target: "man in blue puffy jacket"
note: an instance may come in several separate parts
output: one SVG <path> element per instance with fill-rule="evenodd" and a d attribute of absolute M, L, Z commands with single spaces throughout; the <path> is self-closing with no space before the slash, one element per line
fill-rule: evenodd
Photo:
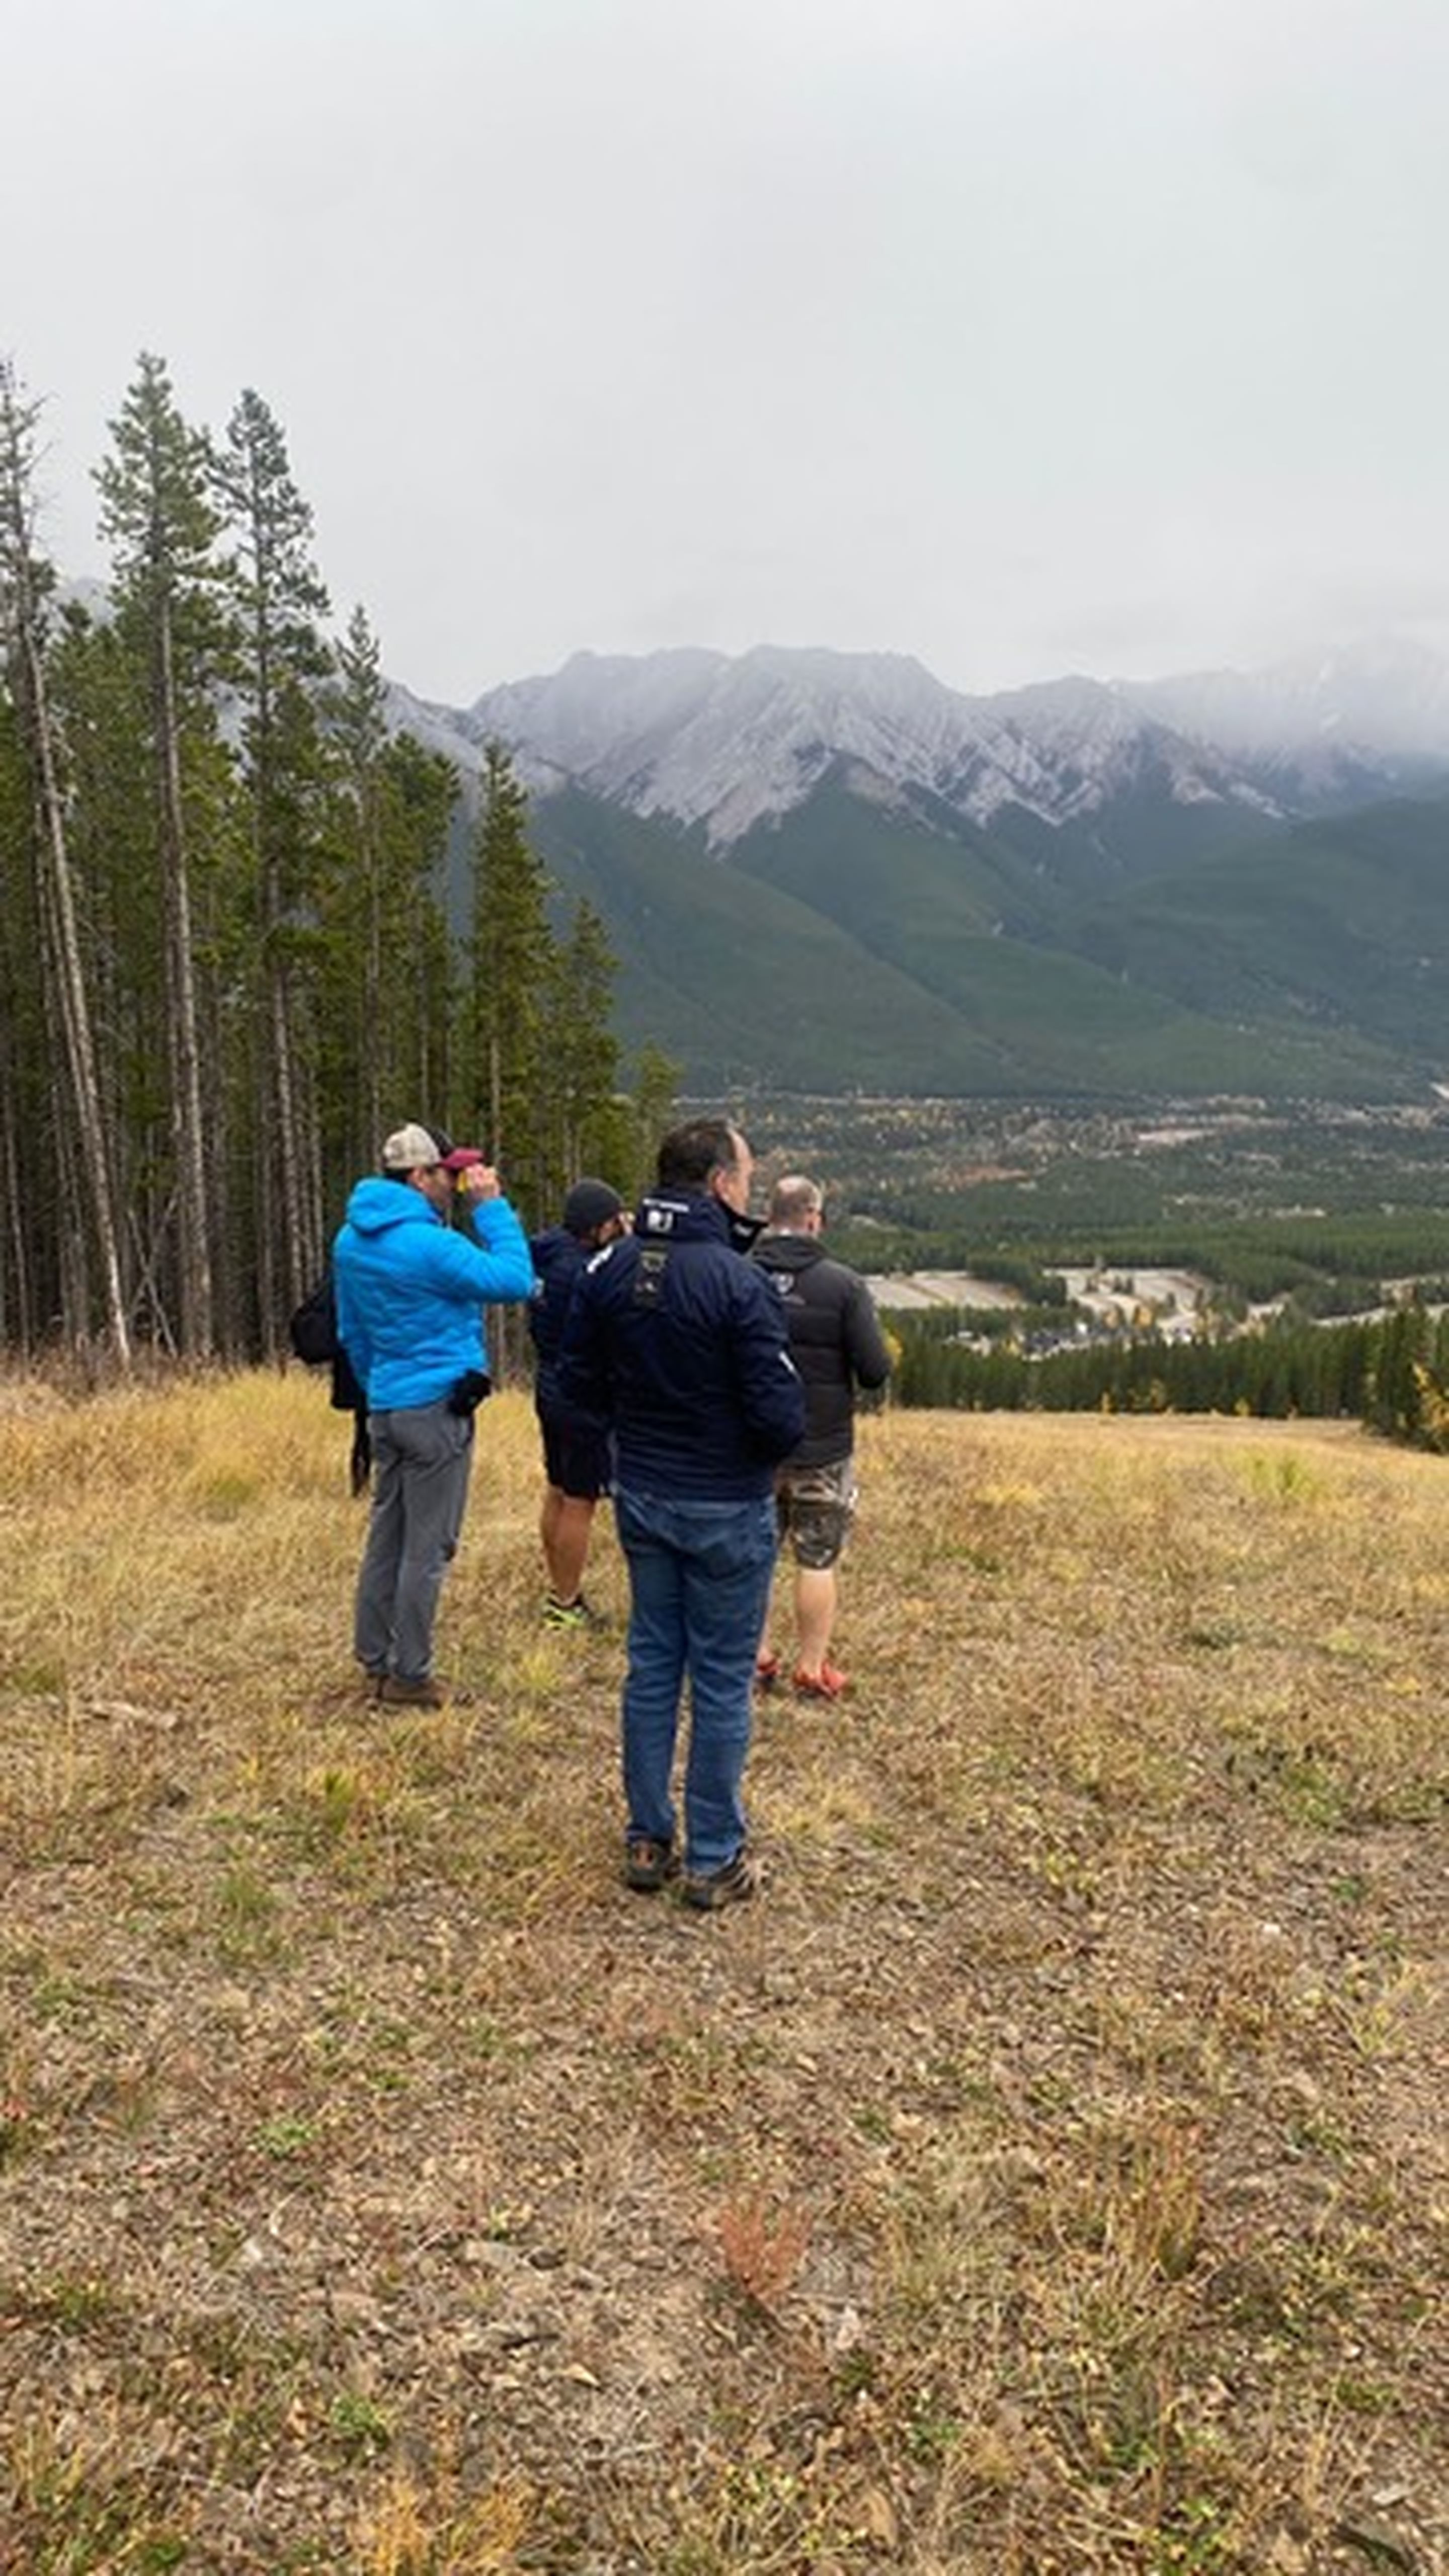
<path fill-rule="evenodd" d="M 772 1470 L 804 1436 L 805 1401 L 776 1294 L 744 1255 L 760 1228 L 746 1216 L 753 1161 L 743 1135 L 725 1119 L 701 1119 L 671 1131 L 659 1148 L 656 1188 L 638 1206 L 633 1232 L 598 1253 L 578 1278 L 565 1326 L 558 1381 L 563 1402 L 616 1431 L 615 1520 L 630 1574 L 631 1610 L 622 1712 L 626 1884 L 650 1893 L 678 1874 L 671 1773 L 684 1679 L 690 1682 L 691 1726 L 685 1781 L 684 1899 L 706 1911 L 753 1894 L 758 1876 L 748 1850 L 741 1789 L 750 1736 L 753 1665 L 777 1548 Z"/>
<path fill-rule="evenodd" d="M 526 1238 L 492 1168 L 472 1148 L 453 1149 L 431 1129 L 412 1122 L 387 1137 L 379 1173 L 356 1184 L 333 1249 L 339 1336 L 367 1398 L 375 1472 L 370 1527 L 356 1593 L 353 1641 L 372 1696 L 389 1705 L 442 1707 L 447 1696 L 432 1674 L 433 1627 L 444 1572 L 456 1549 L 467 1496 L 476 1405 L 488 1387 L 481 1309 L 485 1304 L 526 1299 L 534 1276 Z M 455 1192 L 470 1214 L 472 1240 L 446 1222 Z"/>

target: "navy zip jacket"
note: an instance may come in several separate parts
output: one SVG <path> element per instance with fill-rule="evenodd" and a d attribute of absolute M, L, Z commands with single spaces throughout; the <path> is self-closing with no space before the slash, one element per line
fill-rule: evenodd
<path fill-rule="evenodd" d="M 773 1467 L 797 1446 L 805 1429 L 805 1390 L 790 1355 L 779 1296 L 737 1248 L 729 1210 L 712 1194 L 656 1192 L 641 1200 L 633 1232 L 588 1259 L 569 1305 L 557 1380 L 563 1403 L 615 1428 L 619 1486 L 639 1493 L 702 1501 L 761 1500 L 773 1491 Z"/>
<path fill-rule="evenodd" d="M 577 1279 L 592 1254 L 590 1247 L 560 1224 L 530 1239 L 530 1249 L 537 1280 L 528 1309 L 528 1325 L 535 1352 L 535 1396 L 537 1407 L 555 1409 L 560 1405 L 558 1367 L 564 1328 Z"/>

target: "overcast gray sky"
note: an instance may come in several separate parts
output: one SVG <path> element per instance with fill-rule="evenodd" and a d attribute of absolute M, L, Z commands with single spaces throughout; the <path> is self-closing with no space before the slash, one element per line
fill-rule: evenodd
<path fill-rule="evenodd" d="M 48 409 L 48 545 L 69 573 L 102 570 L 90 476 L 142 349 L 165 357 L 186 416 L 219 428 L 248 384 L 283 423 L 339 621 L 360 600 L 396 677 L 454 704 L 588 649 L 805 644 L 912 652 L 953 686 L 982 690 L 1072 670 L 1140 676 L 1399 632 L 1449 647 L 1449 377 L 1442 280 L 1449 229 L 1449 0 L 345 0 L 8 0 L 0 177 L 0 346 Z"/>

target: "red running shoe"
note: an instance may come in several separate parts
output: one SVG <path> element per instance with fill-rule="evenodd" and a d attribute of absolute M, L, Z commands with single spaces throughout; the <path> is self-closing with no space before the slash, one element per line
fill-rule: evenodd
<path fill-rule="evenodd" d="M 796 1668 L 793 1677 L 793 1686 L 797 1696 L 835 1701 L 850 1687 L 849 1676 L 835 1667 L 825 1658 L 818 1673 L 812 1673 L 802 1666 Z"/>

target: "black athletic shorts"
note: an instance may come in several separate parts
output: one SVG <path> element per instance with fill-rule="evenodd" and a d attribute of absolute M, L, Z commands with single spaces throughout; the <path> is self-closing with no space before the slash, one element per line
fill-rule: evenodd
<path fill-rule="evenodd" d="M 570 1498 L 594 1500 L 613 1489 L 614 1474 L 613 1439 L 564 1411 L 540 1407 L 539 1412 L 547 1480 Z"/>

